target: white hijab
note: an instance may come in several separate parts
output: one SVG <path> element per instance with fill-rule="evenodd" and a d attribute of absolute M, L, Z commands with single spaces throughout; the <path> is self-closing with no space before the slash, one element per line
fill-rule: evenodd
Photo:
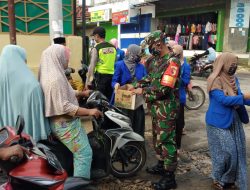
<path fill-rule="evenodd" d="M 45 99 L 45 113 L 46 117 L 48 117 L 67 114 L 71 115 L 75 115 L 79 107 L 79 105 L 74 91 L 68 81 L 64 73 L 64 67 L 67 63 L 66 50 L 64 46 L 57 44 L 53 44 L 43 51 L 40 63 L 39 76 L 39 81 L 41 84 L 44 93 Z"/>

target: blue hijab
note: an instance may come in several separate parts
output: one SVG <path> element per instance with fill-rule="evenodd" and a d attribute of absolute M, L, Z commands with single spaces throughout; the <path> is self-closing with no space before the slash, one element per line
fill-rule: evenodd
<path fill-rule="evenodd" d="M 1 103 L 0 110 L 0 127 L 5 126 L 15 126 L 16 120 L 18 115 L 22 115 L 25 121 L 25 125 L 24 132 L 32 136 L 35 141 L 46 139 L 50 132 L 49 124 L 48 120 L 44 116 L 44 99 L 42 91 L 39 83 L 31 71 L 26 64 L 26 53 L 24 49 L 18 46 L 14 45 L 8 45 L 3 48 L 0 58 L 0 99 Z"/>

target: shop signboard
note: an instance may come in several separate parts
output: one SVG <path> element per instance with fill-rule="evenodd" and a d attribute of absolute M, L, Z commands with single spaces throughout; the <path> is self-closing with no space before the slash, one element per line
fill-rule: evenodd
<path fill-rule="evenodd" d="M 94 4 L 96 5 L 97 4 L 108 3 L 108 0 L 94 0 Z"/>
<path fill-rule="evenodd" d="M 129 0 L 129 2 L 130 4 L 135 5 L 145 3 L 145 0 Z"/>
<path fill-rule="evenodd" d="M 91 22 L 98 22 L 105 21 L 109 21 L 110 17 L 110 10 L 108 9 L 104 9 L 106 10 L 102 10 L 94 11 L 89 14 L 91 14 L 90 18 L 91 16 Z"/>
<path fill-rule="evenodd" d="M 129 11 L 127 10 L 122 10 L 124 11 L 116 12 L 112 13 L 112 25 L 116 25 L 128 23 L 129 21 Z"/>
<path fill-rule="evenodd" d="M 86 0 L 85 2 L 86 6 L 93 6 L 94 4 L 93 5 L 94 1 L 95 0 Z M 77 4 L 78 6 L 82 6 L 82 2 L 84 1 L 81 0 L 77 0 Z"/>
<path fill-rule="evenodd" d="M 245 28 L 249 28 L 249 24 L 250 10 L 250 2 L 245 0 L 231 0 L 231 5 L 230 16 L 229 27 Z"/>

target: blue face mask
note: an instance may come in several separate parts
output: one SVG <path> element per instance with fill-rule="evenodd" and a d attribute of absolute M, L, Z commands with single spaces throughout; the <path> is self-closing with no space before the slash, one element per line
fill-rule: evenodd
<path fill-rule="evenodd" d="M 147 48 L 146 47 L 145 52 L 146 55 L 150 55 L 149 48 Z"/>

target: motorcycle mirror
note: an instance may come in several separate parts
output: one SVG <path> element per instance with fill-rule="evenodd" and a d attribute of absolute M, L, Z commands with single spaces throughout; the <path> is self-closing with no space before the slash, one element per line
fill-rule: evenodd
<path fill-rule="evenodd" d="M 22 132 L 24 128 L 25 124 L 25 122 L 23 116 L 20 115 L 19 114 L 16 122 L 16 125 L 17 135 L 20 135 Z"/>
<path fill-rule="evenodd" d="M 0 131 L 0 146 L 8 139 L 9 135 L 8 130 L 6 128 L 2 128 Z"/>

